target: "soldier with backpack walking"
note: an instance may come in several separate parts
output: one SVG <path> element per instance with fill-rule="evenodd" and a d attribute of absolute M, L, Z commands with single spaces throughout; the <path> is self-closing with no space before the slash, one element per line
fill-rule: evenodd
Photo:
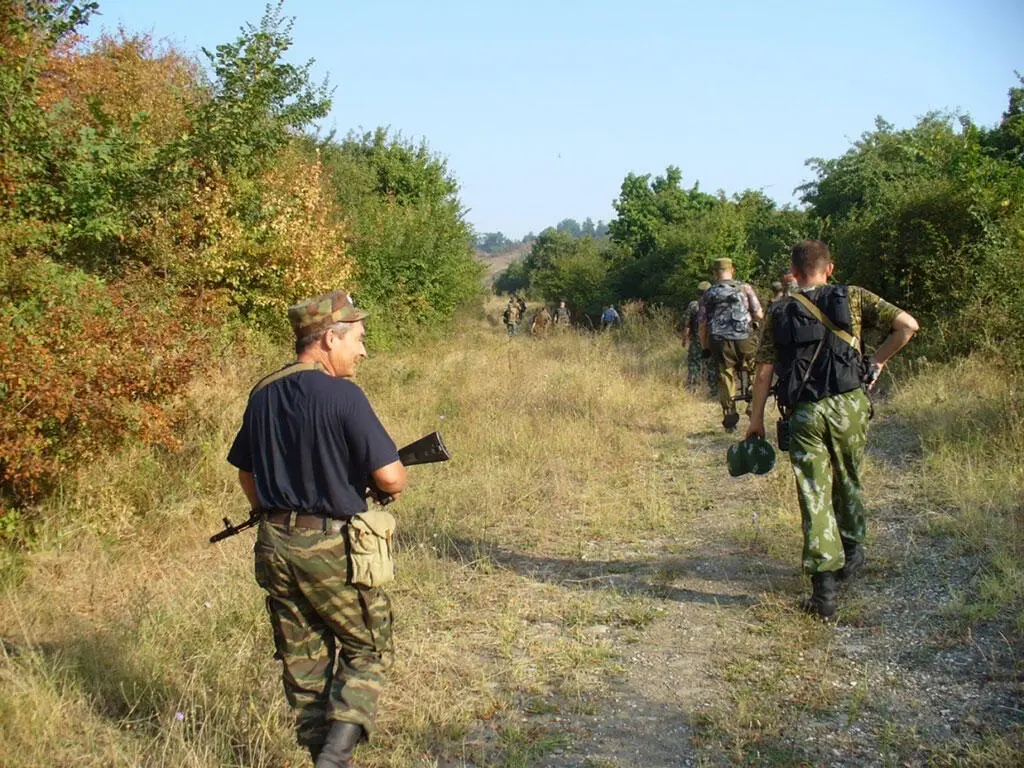
<path fill-rule="evenodd" d="M 752 377 L 756 342 L 753 336 L 753 327 L 763 319 L 762 307 L 753 288 L 745 282 L 734 280 L 734 267 L 730 258 L 720 258 L 714 262 L 716 281 L 702 296 L 699 317 L 700 342 L 705 355 L 711 357 L 718 366 L 718 397 L 723 410 L 723 427 L 728 431 L 734 431 L 740 418 L 733 397 L 744 372 L 749 382 Z"/>

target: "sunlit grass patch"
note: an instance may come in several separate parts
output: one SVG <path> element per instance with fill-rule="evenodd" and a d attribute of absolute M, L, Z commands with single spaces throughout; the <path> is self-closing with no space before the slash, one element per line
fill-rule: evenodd
<path fill-rule="evenodd" d="M 1024 430 L 1021 426 L 1024 415 L 1024 381 L 1011 370 L 989 359 L 970 358 L 949 366 L 931 366 L 900 389 L 893 399 L 893 407 L 921 436 L 923 450 L 921 499 L 925 504 L 927 530 L 952 537 L 964 552 L 982 554 L 989 563 L 977 581 L 974 595 L 962 596 L 961 609 L 969 621 L 994 617 L 1008 610 L 1016 614 L 1018 625 L 1024 624 L 1024 576 L 1019 565 L 1024 552 Z"/>

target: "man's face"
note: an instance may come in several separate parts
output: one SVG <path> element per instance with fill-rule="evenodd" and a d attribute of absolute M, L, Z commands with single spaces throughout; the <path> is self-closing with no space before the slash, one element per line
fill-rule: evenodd
<path fill-rule="evenodd" d="M 357 321 L 343 336 L 340 331 L 331 331 L 329 355 L 334 375 L 341 377 L 349 377 L 353 376 L 358 365 L 367 355 L 364 344 L 365 328 L 362 321 Z"/>

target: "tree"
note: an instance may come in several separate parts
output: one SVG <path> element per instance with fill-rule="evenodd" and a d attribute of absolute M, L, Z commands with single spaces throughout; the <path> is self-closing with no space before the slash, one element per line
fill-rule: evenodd
<path fill-rule="evenodd" d="M 477 236 L 476 243 L 478 249 L 492 255 L 506 251 L 515 244 L 510 240 L 501 232 L 490 232 L 481 234 Z"/>
<path fill-rule="evenodd" d="M 555 227 L 556 231 L 566 233 L 574 237 L 580 237 L 582 234 L 581 228 L 578 222 L 574 219 L 570 218 L 566 218 L 559 222 Z"/>
<path fill-rule="evenodd" d="M 392 138 L 385 127 L 369 133 L 351 134 L 339 143 L 329 139 L 318 147 L 331 176 L 331 184 L 348 227 L 348 238 L 356 264 L 355 282 L 359 301 L 378 317 L 370 329 L 379 344 L 409 335 L 418 327 L 440 323 L 450 318 L 456 307 L 479 292 L 483 268 L 471 258 L 473 241 L 458 194 L 458 185 L 443 158 L 431 152 L 425 143 L 414 144 L 397 135 Z"/>
<path fill-rule="evenodd" d="M 317 120 L 326 116 L 330 110 L 332 93 L 326 77 L 320 85 L 314 85 L 309 78 L 314 59 L 300 66 L 287 63 L 283 58 L 292 45 L 291 31 L 295 19 L 282 16 L 283 0 L 275 6 L 268 5 L 259 27 L 246 23 L 236 41 L 217 46 L 214 51 L 202 49 L 211 66 L 213 77 L 210 87 L 212 97 L 195 121 L 195 154 L 202 158 L 212 158 L 222 170 L 235 168 L 248 177 L 261 171 L 270 157 Z"/>

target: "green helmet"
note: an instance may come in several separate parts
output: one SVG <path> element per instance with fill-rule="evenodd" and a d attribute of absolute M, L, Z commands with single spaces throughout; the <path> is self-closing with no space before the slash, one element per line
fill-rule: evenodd
<path fill-rule="evenodd" d="M 769 472 L 776 464 L 776 454 L 774 448 L 762 437 L 754 435 L 743 441 L 730 446 L 727 452 L 727 463 L 731 477 L 737 477 L 750 472 L 760 475 Z"/>

